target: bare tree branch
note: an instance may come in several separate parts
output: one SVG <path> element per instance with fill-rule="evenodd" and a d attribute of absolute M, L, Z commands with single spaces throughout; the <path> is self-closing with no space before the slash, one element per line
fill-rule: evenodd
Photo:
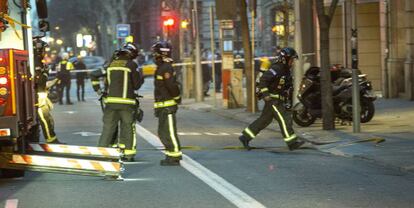
<path fill-rule="evenodd" d="M 332 19 L 334 14 L 339 0 L 332 0 L 329 11 L 328 15 L 329 19 Z"/>

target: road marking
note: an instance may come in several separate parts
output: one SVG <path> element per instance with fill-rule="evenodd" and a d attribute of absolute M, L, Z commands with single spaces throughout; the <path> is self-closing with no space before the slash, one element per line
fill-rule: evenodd
<path fill-rule="evenodd" d="M 200 136 L 204 135 L 213 136 L 228 136 L 237 135 L 241 135 L 241 133 L 231 133 L 221 132 L 217 133 L 209 132 L 202 132 L 204 133 L 198 132 L 178 132 L 178 135 L 181 136 Z"/>
<path fill-rule="evenodd" d="M 6 201 L 5 208 L 17 208 L 18 206 L 18 199 L 10 199 Z"/>
<path fill-rule="evenodd" d="M 155 179 L 149 178 L 125 178 L 121 181 L 127 182 L 142 181 L 152 181 Z"/>
<path fill-rule="evenodd" d="M 145 161 L 137 161 L 133 162 L 123 162 L 124 165 L 128 165 L 141 164 L 151 164 L 149 162 Z"/>
<path fill-rule="evenodd" d="M 63 113 L 72 114 L 78 113 L 75 111 L 63 111 Z"/>
<path fill-rule="evenodd" d="M 181 136 L 201 136 L 202 134 L 201 133 L 193 132 L 178 132 L 177 134 Z"/>
<path fill-rule="evenodd" d="M 180 163 L 182 167 L 204 182 L 219 193 L 228 200 L 236 206 L 242 208 L 264 208 L 265 206 L 236 187 L 228 182 L 224 179 L 218 175 L 211 171 L 192 159 L 188 155 L 183 154 L 183 159 Z M 163 146 L 158 137 L 153 134 L 143 127 L 137 124 L 136 129 L 137 133 L 153 146 L 162 152 Z"/>
<path fill-rule="evenodd" d="M 230 134 L 221 132 L 222 133 L 216 133 L 204 132 L 204 134 L 211 136 L 230 136 Z"/>
<path fill-rule="evenodd" d="M 72 134 L 78 135 L 76 134 L 83 136 L 83 137 L 96 136 L 100 136 L 101 134 L 102 133 L 88 132 L 76 132 Z"/>

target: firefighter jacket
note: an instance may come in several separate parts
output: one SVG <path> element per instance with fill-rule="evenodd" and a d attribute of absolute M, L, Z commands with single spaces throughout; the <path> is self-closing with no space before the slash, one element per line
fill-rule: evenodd
<path fill-rule="evenodd" d="M 104 100 L 105 104 L 117 104 L 136 105 L 136 95 L 134 91 L 139 89 L 140 85 L 140 80 L 141 78 L 137 69 L 138 65 L 134 62 L 126 57 L 120 57 L 120 58 L 113 60 L 109 65 L 106 71 L 106 92 L 107 94 Z"/>
<path fill-rule="evenodd" d="M 155 109 L 162 108 L 178 106 L 176 105 L 181 102 L 179 84 L 176 79 L 176 74 L 172 66 L 172 60 L 170 61 L 163 61 L 157 64 L 157 68 L 154 75 L 154 81 L 155 79 L 154 85 L 155 87 L 154 92 L 154 96 L 155 100 L 154 107 Z"/>
<path fill-rule="evenodd" d="M 291 97 L 293 89 L 293 80 L 290 68 L 286 65 L 279 63 L 274 63 L 269 70 L 264 72 L 260 79 L 258 86 L 258 90 L 261 98 L 269 96 L 273 99 L 278 100 L 286 101 L 287 100 L 291 100 Z"/>
<path fill-rule="evenodd" d="M 74 67 L 72 63 L 66 60 L 62 60 L 59 64 L 59 70 L 57 75 L 59 79 L 66 78 L 70 78 L 70 71 L 74 69 Z"/>

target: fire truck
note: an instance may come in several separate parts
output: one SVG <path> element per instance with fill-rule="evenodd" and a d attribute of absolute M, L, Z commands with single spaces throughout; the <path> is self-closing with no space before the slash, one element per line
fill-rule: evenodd
<path fill-rule="evenodd" d="M 123 167 L 121 159 L 123 155 L 123 149 L 40 143 L 39 139 L 39 129 L 40 123 L 37 112 L 36 101 L 36 92 L 34 86 L 34 51 L 33 40 L 42 38 L 50 28 L 47 19 L 47 7 L 46 0 L 36 0 L 36 5 L 29 5 L 29 0 L 0 0 L 0 177 L 22 177 L 26 171 L 33 171 L 100 176 L 115 179 L 122 179 L 121 174 Z M 31 33 L 30 18 L 27 10 L 31 7 L 37 10 L 39 31 L 44 35 L 33 38 Z"/>

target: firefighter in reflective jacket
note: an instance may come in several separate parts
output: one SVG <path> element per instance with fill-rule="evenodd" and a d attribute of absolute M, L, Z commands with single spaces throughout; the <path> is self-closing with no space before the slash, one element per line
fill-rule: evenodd
<path fill-rule="evenodd" d="M 260 79 L 258 86 L 260 94 L 259 97 L 264 99 L 265 105 L 260 117 L 253 122 L 244 130 L 239 138 L 245 148 L 250 150 L 249 142 L 256 137 L 257 134 L 271 123 L 273 119 L 276 119 L 279 125 L 285 142 L 290 150 L 297 149 L 305 143 L 305 142 L 296 136 L 292 127 L 292 116 L 290 110 L 292 103 L 293 80 L 292 77 L 291 70 L 294 60 L 298 58 L 296 51 L 292 48 L 287 47 L 282 49 L 279 53 L 279 59 L 272 65 L 270 69 L 264 72 Z"/>
<path fill-rule="evenodd" d="M 154 92 L 155 101 L 154 106 L 155 116 L 159 118 L 158 127 L 158 135 L 166 150 L 165 149 L 166 158 L 160 161 L 160 164 L 164 166 L 175 165 L 179 165 L 179 162 L 182 158 L 181 148 L 177 133 L 176 124 L 176 113 L 178 109 L 177 105 L 181 102 L 179 85 L 177 81 L 175 72 L 172 66 L 171 51 L 172 47 L 168 42 L 160 41 L 152 46 L 153 57 L 155 58 L 155 62 L 157 66 L 154 76 L 155 81 L 154 84 L 155 87 Z"/>
<path fill-rule="evenodd" d="M 52 116 L 49 112 L 52 110 L 53 106 L 52 102 L 48 98 L 48 91 L 47 87 L 48 77 L 49 76 L 48 71 L 43 62 L 43 60 L 45 53 L 45 48 L 48 47 L 47 44 L 39 39 L 34 39 L 34 48 L 35 76 L 34 76 L 36 96 L 36 104 L 38 119 L 40 123 L 45 139 L 47 143 L 61 144 L 57 138 L 54 129 L 54 121 Z"/>
<path fill-rule="evenodd" d="M 65 52 L 62 56 L 63 60 L 59 63 L 58 68 L 57 78 L 60 80 L 59 89 L 59 104 L 63 105 L 63 92 L 66 87 L 66 104 L 71 105 L 73 104 L 70 99 L 71 78 L 70 71 L 74 69 L 74 67 L 72 63 L 68 61 L 69 57 L 70 56 L 66 53 Z"/>
<path fill-rule="evenodd" d="M 137 47 L 131 43 L 127 43 L 117 52 L 108 67 L 107 70 L 106 94 L 104 98 L 105 107 L 104 111 L 103 122 L 104 122 L 103 129 L 98 146 L 103 147 L 111 147 L 114 134 L 117 130 L 118 123 L 120 123 L 120 136 L 118 146 L 125 149 L 123 160 L 126 161 L 133 161 L 136 153 L 135 117 L 136 96 L 135 91 L 139 89 L 140 76 L 137 70 L 137 64 L 132 60 L 137 57 L 138 53 Z"/>

